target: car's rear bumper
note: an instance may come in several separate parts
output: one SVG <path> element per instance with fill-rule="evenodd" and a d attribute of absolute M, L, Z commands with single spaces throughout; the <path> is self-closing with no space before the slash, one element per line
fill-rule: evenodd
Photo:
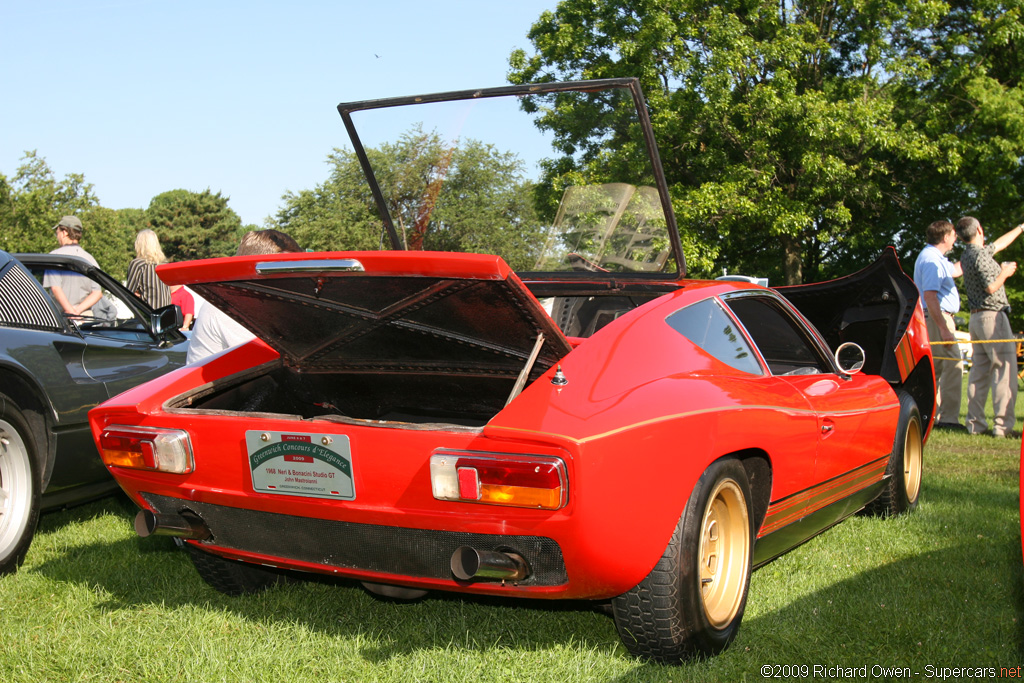
<path fill-rule="evenodd" d="M 147 493 L 141 495 L 152 510 L 161 515 L 188 514 L 199 518 L 212 536 L 197 547 L 218 554 L 265 562 L 270 558 L 280 567 L 338 574 L 387 582 L 388 578 L 400 577 L 404 581 L 426 581 L 436 586 L 439 581 L 449 590 L 464 589 L 468 586 L 452 577 L 451 558 L 458 548 L 468 546 L 478 550 L 516 553 L 525 560 L 529 568 L 529 576 L 517 582 L 517 587 L 567 587 L 568 576 L 559 544 L 550 538 L 517 534 L 497 534 L 410 528 L 303 517 L 203 503 Z"/>

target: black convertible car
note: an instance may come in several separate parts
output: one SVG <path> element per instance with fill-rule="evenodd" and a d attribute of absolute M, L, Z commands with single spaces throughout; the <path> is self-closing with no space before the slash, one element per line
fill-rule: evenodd
<path fill-rule="evenodd" d="M 83 502 L 114 492 L 118 488 L 99 457 L 86 420 L 89 409 L 115 395 L 184 364 L 188 339 L 179 330 L 180 312 L 174 305 L 155 311 L 103 271 L 78 258 L 48 254 L 9 254 L 0 250 L 0 574 L 15 570 L 25 558 L 40 512 Z M 70 271 L 99 283 L 104 296 L 87 315 L 72 318 L 64 314 L 43 285 L 46 272 Z"/>

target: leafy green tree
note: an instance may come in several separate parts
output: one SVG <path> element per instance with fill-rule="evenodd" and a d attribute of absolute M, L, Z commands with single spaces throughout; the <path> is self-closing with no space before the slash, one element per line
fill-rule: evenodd
<path fill-rule="evenodd" d="M 553 12 L 544 12 L 528 34 L 536 52 L 516 51 L 510 57 L 512 83 L 630 76 L 639 76 L 647 96 L 692 273 L 712 276 L 724 268 L 791 283 L 831 276 L 867 263 L 884 244 L 906 245 L 904 258 L 922 244 L 922 228 L 937 217 L 962 215 L 972 196 L 1011 205 L 1024 144 L 1020 123 L 1019 60 L 1012 38 L 1021 35 L 1020 2 L 916 0 L 889 2 L 801 0 L 563 0 Z M 546 110 L 540 121 L 567 150 L 605 144 L 614 122 L 591 107 Z M 964 173 L 961 159 L 980 157 L 987 162 L 978 173 Z M 993 185 L 1003 186 L 997 201 Z"/>
<path fill-rule="evenodd" d="M 336 149 L 327 157 L 332 168 L 327 181 L 313 189 L 284 195 L 285 205 L 279 212 L 274 226 L 288 233 L 304 247 L 319 251 L 376 249 L 389 240 L 358 159 L 352 150 Z M 417 130 L 403 135 L 397 143 L 388 143 L 365 150 L 375 171 L 397 229 L 408 245 L 410 233 L 416 233 L 417 216 L 424 205 L 424 191 L 436 178 L 432 176 L 441 163 L 444 153 L 439 137 L 426 135 Z"/>
<path fill-rule="evenodd" d="M 52 228 L 63 215 L 77 215 L 85 227 L 82 244 L 96 259 L 102 268 L 119 279 L 125 277 L 128 262 L 134 257 L 134 240 L 140 230 L 150 228 L 156 230 L 169 260 L 181 260 L 229 255 L 233 254 L 244 231 L 240 218 L 227 205 L 227 199 L 208 190 L 198 193 L 181 190 L 166 192 L 153 198 L 148 208 L 112 210 L 101 206 L 92 186 L 81 174 L 70 174 L 58 180 L 45 161 L 33 151 L 26 153 L 12 179 L 0 174 L 0 248 L 12 252 L 48 252 L 57 247 Z"/>
<path fill-rule="evenodd" d="M 471 139 L 447 146 L 436 133 L 426 133 L 417 128 L 403 134 L 397 142 L 366 150 L 401 238 L 409 249 L 498 252 L 506 256 L 514 267 L 530 267 L 540 237 L 532 201 L 532 189 L 525 179 L 524 166 L 517 156 Z M 285 205 L 277 215 L 273 226 L 288 233 L 304 247 L 316 250 L 350 250 L 375 249 L 388 240 L 356 155 L 350 150 L 335 149 L 328 159 L 332 167 L 328 180 L 314 189 L 285 195 Z"/>
<path fill-rule="evenodd" d="M 494 146 L 468 139 L 457 148 L 440 151 L 442 162 L 447 165 L 429 226 L 422 242 L 422 248 L 434 250 L 491 253 L 501 254 L 513 268 L 524 269 L 531 267 L 536 258 L 536 250 L 541 241 L 537 216 L 534 206 L 532 185 L 525 180 L 524 165 L 515 153 L 498 151 Z"/>
<path fill-rule="evenodd" d="M 332 166 L 328 180 L 312 189 L 295 193 L 287 192 L 283 198 L 284 204 L 272 222 L 272 226 L 290 235 L 304 248 L 315 251 L 370 250 L 379 248 L 382 240 L 386 240 L 365 184 L 357 160 L 350 153 L 337 149 L 327 157 Z"/>
<path fill-rule="evenodd" d="M 86 227 L 84 241 L 91 241 L 95 236 L 103 233 L 90 230 L 90 213 L 100 205 L 91 184 L 86 183 L 82 174 L 70 174 L 58 180 L 43 158 L 34 151 L 25 152 L 13 178 L 8 179 L 0 174 L 0 249 L 11 252 L 48 252 L 58 246 L 52 229 L 63 215 L 77 215 Z"/>
<path fill-rule="evenodd" d="M 126 279 L 128 263 L 135 257 L 134 240 L 139 231 L 148 227 L 145 221 L 145 212 L 141 209 L 127 209 L 115 210 L 103 207 L 97 207 L 89 212 L 85 226 L 86 232 L 82 244 L 97 261 L 104 270 L 122 282 Z"/>
<path fill-rule="evenodd" d="M 994 225 L 1003 223 L 1006 228 L 1021 222 L 1024 137 L 1024 55 L 1018 46 L 1024 34 L 1024 1 L 995 2 L 991 0 L 951 0 L 928 33 L 915 36 L 908 48 L 917 60 L 918 68 L 903 82 L 905 98 L 913 103 L 907 112 L 943 144 L 945 156 L 944 173 L 939 177 L 923 175 L 913 188 L 916 194 L 928 197 L 928 203 L 948 206 L 950 216 L 973 215 Z"/>
<path fill-rule="evenodd" d="M 207 189 L 199 193 L 181 189 L 161 193 L 153 198 L 145 212 L 146 222 L 157 233 L 166 256 L 172 261 L 180 261 L 233 255 L 244 232 L 240 217 L 228 205 L 228 199 Z"/>
<path fill-rule="evenodd" d="M 943 159 L 941 166 L 915 169 L 916 173 L 908 173 L 908 195 L 915 199 L 908 207 L 898 207 L 907 218 L 903 223 L 921 225 L 943 216 L 955 222 L 959 216 L 972 215 L 981 220 L 990 241 L 1024 220 L 1024 53 L 1019 46 L 1024 33 L 1024 1 L 995 2 L 990 0 L 951 0 L 928 32 L 913 36 L 906 49 L 917 59 L 916 68 L 901 84 L 900 98 L 907 103 L 905 118 L 926 131 L 940 145 Z M 1024 287 L 1017 275 L 1005 285 L 1013 307 L 1010 320 L 1015 330 L 1024 330 Z M 1018 240 L 997 258 L 1024 263 L 1024 240 Z"/>

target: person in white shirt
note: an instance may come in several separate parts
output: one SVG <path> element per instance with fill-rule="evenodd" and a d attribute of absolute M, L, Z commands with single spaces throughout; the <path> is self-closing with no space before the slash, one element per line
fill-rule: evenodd
<path fill-rule="evenodd" d="M 187 355 L 187 363 L 191 364 L 221 351 L 252 340 L 254 336 L 251 332 L 222 311 L 211 305 L 204 305 L 197 313 L 190 340 Z M 244 235 L 235 256 L 303 251 L 295 241 L 285 233 L 271 229 L 248 232 Z"/>

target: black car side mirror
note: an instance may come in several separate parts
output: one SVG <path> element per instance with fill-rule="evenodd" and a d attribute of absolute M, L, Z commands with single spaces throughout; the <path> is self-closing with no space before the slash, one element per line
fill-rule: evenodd
<path fill-rule="evenodd" d="M 183 325 L 184 319 L 180 306 L 172 304 L 161 308 L 153 312 L 151 322 L 151 331 L 156 336 L 161 336 L 170 331 L 178 330 Z"/>

